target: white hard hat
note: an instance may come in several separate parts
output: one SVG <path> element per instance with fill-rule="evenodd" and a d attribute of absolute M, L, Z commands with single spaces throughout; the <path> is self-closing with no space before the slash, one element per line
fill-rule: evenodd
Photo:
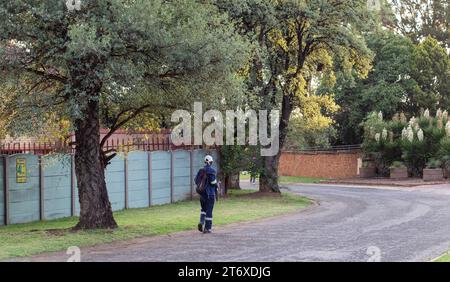
<path fill-rule="evenodd" d="M 206 163 L 210 163 L 210 165 L 213 161 L 213 157 L 210 155 L 206 155 L 204 159 L 204 160 Z"/>

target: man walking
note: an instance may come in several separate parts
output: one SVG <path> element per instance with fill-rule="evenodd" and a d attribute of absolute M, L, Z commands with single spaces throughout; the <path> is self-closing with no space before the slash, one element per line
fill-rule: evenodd
<path fill-rule="evenodd" d="M 197 187 L 204 186 L 204 189 L 199 190 L 201 208 L 200 221 L 198 225 L 198 231 L 205 233 L 212 233 L 212 223 L 213 215 L 212 215 L 217 192 L 217 185 L 216 170 L 212 167 L 213 159 L 211 155 L 206 155 L 204 160 L 205 164 L 204 168 L 200 169 L 196 176 L 195 181 Z"/>

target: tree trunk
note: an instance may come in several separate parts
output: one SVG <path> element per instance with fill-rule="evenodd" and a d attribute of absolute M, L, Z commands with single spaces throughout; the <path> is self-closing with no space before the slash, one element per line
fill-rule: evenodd
<path fill-rule="evenodd" d="M 240 181 L 239 174 L 235 175 L 226 175 L 225 178 L 225 194 L 227 194 L 228 190 L 231 189 L 241 189 L 240 186 Z"/>
<path fill-rule="evenodd" d="M 259 192 L 281 192 L 278 183 L 278 168 L 279 158 L 280 152 L 275 156 L 268 156 L 263 158 L 262 171 L 259 178 Z"/>
<path fill-rule="evenodd" d="M 224 194 L 226 194 L 227 195 L 231 185 L 230 184 L 231 180 L 231 176 L 229 175 L 225 175 L 224 180 Z"/>
<path fill-rule="evenodd" d="M 80 211 L 80 217 L 75 229 L 117 228 L 117 225 L 114 219 L 107 191 L 105 179 L 105 163 L 100 146 L 99 101 L 94 99 L 88 102 L 83 114 L 84 118 L 76 121 L 76 126 L 75 135 L 76 139 L 75 166 L 79 193 Z"/>
<path fill-rule="evenodd" d="M 236 174 L 231 176 L 231 188 L 234 189 L 241 189 L 240 184 L 240 174 L 238 173 Z"/>
<path fill-rule="evenodd" d="M 280 121 L 279 130 L 279 146 L 280 150 L 278 152 L 275 156 L 267 156 L 263 157 L 262 170 L 259 180 L 259 192 L 281 192 L 278 183 L 278 167 L 282 149 L 284 145 L 287 134 L 289 120 L 292 112 L 292 103 L 293 95 L 284 95 L 282 101 L 282 105 Z"/>

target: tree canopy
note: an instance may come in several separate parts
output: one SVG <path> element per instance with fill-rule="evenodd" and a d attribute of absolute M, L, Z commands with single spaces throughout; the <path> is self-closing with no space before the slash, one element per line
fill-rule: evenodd
<path fill-rule="evenodd" d="M 81 11 L 68 11 L 63 1 L 52 0 L 39 5 L 32 1 L 17 1 L 0 5 L 2 46 L 0 50 L 2 57 L 1 66 L 3 70 L 2 88 L 9 95 L 2 105 L 11 111 L 21 108 L 20 118 L 24 125 L 33 118 L 39 118 L 43 112 L 54 111 L 75 120 L 80 117 L 88 101 L 92 98 L 82 89 L 73 90 L 76 82 L 73 77 L 88 69 L 82 81 L 82 88 L 94 87 L 97 79 L 101 81 L 101 94 L 98 98 L 106 126 L 112 126 L 117 115 L 129 116 L 147 106 L 153 110 L 176 105 L 187 107 L 194 97 L 218 105 L 221 97 L 229 97 L 227 93 L 241 93 L 239 79 L 235 73 L 246 57 L 246 43 L 234 31 L 233 25 L 228 22 L 227 16 L 220 13 L 211 5 L 201 4 L 196 1 L 139 1 L 82 1 Z M 18 130 L 17 118 L 12 129 Z"/>
<path fill-rule="evenodd" d="M 437 110 L 439 107 L 448 108 L 450 71 L 449 64 L 449 59 L 444 48 L 432 37 L 428 37 L 416 46 L 409 38 L 387 31 L 379 31 L 367 35 L 367 43 L 370 49 L 374 51 L 376 55 L 373 63 L 373 67 L 367 79 L 348 79 L 345 75 L 339 74 L 335 88 L 336 100 L 341 109 L 335 116 L 338 129 L 338 137 L 339 143 L 348 144 L 359 144 L 362 140 L 362 128 L 360 124 L 368 113 L 382 111 L 387 117 L 391 117 L 399 111 L 411 116 L 417 115 L 421 109 Z"/>
<path fill-rule="evenodd" d="M 450 6 L 448 0 L 388 0 L 396 16 L 394 20 L 393 25 L 400 33 L 408 37 L 415 43 L 421 42 L 425 37 L 430 36 L 434 38 L 440 42 L 443 47 L 450 47 Z"/>

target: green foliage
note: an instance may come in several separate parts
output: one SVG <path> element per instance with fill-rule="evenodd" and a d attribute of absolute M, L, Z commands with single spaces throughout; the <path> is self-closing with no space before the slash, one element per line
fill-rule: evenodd
<path fill-rule="evenodd" d="M 399 161 L 395 161 L 391 164 L 390 168 L 406 168 L 405 164 L 403 162 Z"/>
<path fill-rule="evenodd" d="M 397 141 L 391 142 L 387 140 L 381 140 L 378 142 L 374 141 L 365 143 L 364 147 L 363 147 L 367 157 L 372 160 L 373 160 L 378 171 L 378 174 L 384 176 L 388 175 L 390 165 L 396 160 L 401 159 L 401 144 Z"/>
<path fill-rule="evenodd" d="M 395 0 L 390 0 L 393 10 L 397 16 L 394 22 L 390 24 L 391 27 L 395 27 L 398 31 L 412 39 L 416 43 L 428 36 L 432 36 L 437 39 L 444 46 L 450 47 L 450 29 L 448 28 L 450 24 L 450 6 L 448 0 L 411 0 L 407 1 Z"/>
<path fill-rule="evenodd" d="M 374 166 L 374 164 L 372 160 L 364 159 L 363 159 L 362 163 L 362 167 L 365 168 L 373 168 Z"/>
<path fill-rule="evenodd" d="M 313 79 L 318 79 L 319 83 L 324 86 L 334 85 L 334 77 L 332 65 L 334 60 L 341 61 L 347 72 L 357 76 L 364 77 L 370 68 L 371 52 L 367 48 L 361 34 L 372 19 L 366 9 L 366 1 L 339 2 L 312 0 L 314 1 L 297 1 L 291 0 L 275 1 L 253 0 L 238 0 L 228 1 L 217 0 L 216 5 L 222 10 L 228 12 L 233 19 L 237 20 L 241 29 L 241 33 L 251 38 L 254 42 L 253 49 L 254 56 L 247 73 L 247 84 L 250 92 L 259 96 L 260 107 L 268 109 L 280 107 L 283 97 L 289 97 L 288 107 L 283 109 L 288 118 L 293 109 L 298 109 L 305 118 L 315 121 L 326 122 L 329 126 L 333 121 L 328 117 L 337 109 L 330 91 L 317 91 L 312 87 Z M 287 130 L 287 126 L 281 124 L 282 130 Z"/>
<path fill-rule="evenodd" d="M 426 168 L 431 169 L 437 169 L 442 167 L 442 165 L 443 165 L 441 160 L 437 159 L 431 159 L 427 162 L 426 167 Z"/>
<path fill-rule="evenodd" d="M 363 133 L 363 129 L 360 124 L 369 112 L 376 111 L 382 111 L 388 117 L 392 117 L 395 113 L 403 111 L 409 112 L 411 107 L 417 110 L 417 106 L 409 104 L 410 97 L 419 95 L 417 93 L 421 91 L 417 83 L 411 76 L 411 69 L 414 46 L 410 40 L 394 33 L 382 30 L 374 33 L 370 33 L 366 35 L 366 40 L 369 48 L 376 54 L 373 63 L 373 67 L 366 79 L 356 79 L 349 77 L 341 70 L 339 65 L 336 66 L 337 82 L 333 90 L 336 95 L 336 102 L 342 109 L 334 116 L 339 134 L 339 142 L 345 144 L 356 144 L 362 142 Z"/>
<path fill-rule="evenodd" d="M 376 54 L 373 64 L 373 68 L 367 79 L 361 80 L 347 77 L 337 66 L 336 74 L 337 80 L 335 90 L 337 103 L 342 109 L 335 116 L 340 142 L 345 144 L 360 143 L 363 135 L 362 130 L 358 125 L 364 118 L 367 112 L 376 111 L 383 111 L 387 117 L 391 117 L 398 112 L 404 112 L 411 116 L 417 115 L 421 109 L 428 108 L 435 111 L 439 107 L 450 108 L 450 65 L 447 50 L 440 45 L 436 39 L 428 37 L 416 45 L 408 38 L 383 29 L 379 31 L 367 34 L 366 39 L 368 46 Z"/>
<path fill-rule="evenodd" d="M 363 124 L 364 130 L 364 138 L 363 149 L 367 157 L 375 161 L 379 174 L 383 175 L 387 175 L 387 169 L 393 166 L 400 161 L 404 163 L 408 169 L 410 174 L 414 176 L 420 176 L 427 163 L 434 166 L 437 160 L 444 163 L 450 159 L 450 142 L 447 142 L 447 135 L 450 130 L 450 123 L 447 122 L 448 116 L 448 112 L 439 110 L 435 117 L 430 116 L 428 108 L 419 118 L 412 117 L 408 123 L 404 114 L 398 115 L 394 115 L 393 119 L 389 121 L 384 120 L 381 113 L 370 113 Z"/>
<path fill-rule="evenodd" d="M 427 142 L 421 141 L 414 139 L 412 142 L 407 140 L 403 140 L 401 148 L 402 150 L 402 158 L 405 164 L 408 168 L 410 172 L 413 176 L 418 176 L 422 174 L 422 171 L 426 164 L 429 157 L 430 157 L 431 153 L 428 149 Z"/>
<path fill-rule="evenodd" d="M 255 146 L 243 146 L 235 145 L 233 146 L 221 146 L 220 149 L 221 172 L 226 176 L 229 176 L 238 174 L 242 171 L 249 171 L 256 174 L 260 173 L 261 167 L 261 157 L 259 153 L 259 148 Z"/>
<path fill-rule="evenodd" d="M 424 139 L 425 144 L 426 142 L 427 149 L 429 153 L 429 157 L 432 157 L 436 156 L 438 151 L 440 147 L 440 142 L 446 135 L 445 129 L 443 128 L 437 128 L 434 124 L 430 125 L 430 124 L 427 126 L 421 127 L 423 130 L 425 138 Z M 434 120 L 438 120 L 436 119 L 431 119 Z"/>
<path fill-rule="evenodd" d="M 390 165 L 401 157 L 401 149 L 400 151 L 401 143 L 398 139 L 394 139 L 394 134 L 393 129 L 395 130 L 402 122 L 395 122 L 389 123 L 384 121 L 381 113 L 372 112 L 368 116 L 363 124 L 364 132 L 364 141 L 362 145 L 365 155 L 365 159 L 373 160 L 380 175 L 388 175 Z"/>
<path fill-rule="evenodd" d="M 429 35 L 421 42 L 417 46 L 414 50 L 411 68 L 411 74 L 422 90 L 416 94 L 418 95 L 411 98 L 411 102 L 416 104 L 419 107 L 433 109 L 435 110 L 437 106 L 448 108 L 450 105 L 450 59 L 446 49 L 440 45 L 438 41 Z"/>
<path fill-rule="evenodd" d="M 41 1 L 19 0 L 0 3 L 0 67 L 7 74 L 0 82 L 0 97 L 7 94 L 9 99 L 2 99 L 4 111 L 1 119 L 10 121 L 5 126 L 10 132 L 35 130 L 45 123 L 42 119 L 48 111 L 73 122 L 84 117 L 84 111 L 89 101 L 100 101 L 100 118 L 104 127 L 114 127 L 147 112 L 146 119 L 159 121 L 175 108 L 190 108 L 193 101 L 201 100 L 211 108 L 233 107 L 242 102 L 243 90 L 242 79 L 236 75 L 248 58 L 249 43 L 237 33 L 235 27 L 226 14 L 222 13 L 213 5 L 193 0 L 176 0 L 172 1 L 154 0 L 111 1 L 81 0 L 81 11 L 68 11 L 63 0 Z M 137 122 L 138 128 L 147 122 Z M 14 116 L 14 122 L 6 118 Z"/>
<path fill-rule="evenodd" d="M 421 175 L 423 169 L 426 165 L 428 161 L 438 156 L 438 152 L 440 148 L 440 142 L 446 135 L 445 129 L 443 125 L 442 116 L 438 117 L 425 117 L 423 116 L 416 120 L 416 124 L 413 125 L 414 129 L 413 130 L 414 137 L 412 141 L 407 138 L 402 139 L 402 150 L 403 152 L 402 157 L 409 169 L 411 174 L 415 176 Z M 423 134 L 423 140 L 419 140 L 419 130 L 422 130 Z"/>
<path fill-rule="evenodd" d="M 330 147 L 332 141 L 336 135 L 336 131 L 332 125 L 328 125 L 328 123 L 323 124 L 319 124 L 311 122 L 306 119 L 301 115 L 297 114 L 294 112 L 291 118 L 289 125 L 289 130 L 287 134 L 286 143 L 283 149 L 291 150 L 295 150 L 304 149 L 310 147 L 321 147 L 325 148 Z"/>
<path fill-rule="evenodd" d="M 450 168 L 450 138 L 446 137 L 447 138 L 443 138 L 440 142 L 440 147 L 437 155 L 439 159 L 442 163 L 443 167 L 447 169 L 448 171 Z"/>

